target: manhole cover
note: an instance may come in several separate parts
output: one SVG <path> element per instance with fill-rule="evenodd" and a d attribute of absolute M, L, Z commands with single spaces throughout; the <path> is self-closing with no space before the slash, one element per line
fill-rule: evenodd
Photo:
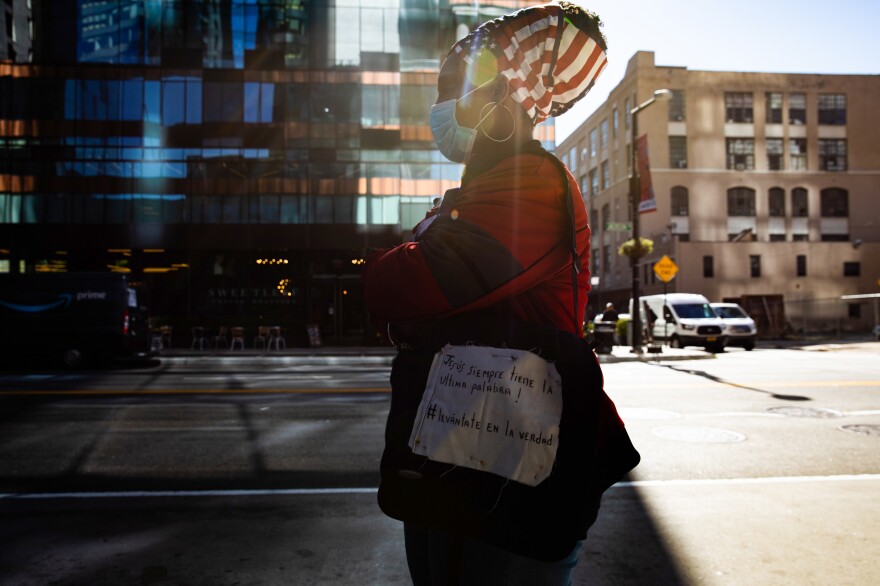
<path fill-rule="evenodd" d="M 671 411 L 659 409 L 631 407 L 624 407 L 617 410 L 623 420 L 668 420 L 681 418 L 681 414 Z"/>
<path fill-rule="evenodd" d="M 830 409 L 802 407 L 773 407 L 767 409 L 768 412 L 789 417 L 812 418 L 839 418 L 843 416 L 841 412 Z"/>
<path fill-rule="evenodd" d="M 842 431 L 864 435 L 876 436 L 880 436 L 880 425 L 874 424 L 852 424 L 850 425 L 846 425 L 839 427 Z"/>
<path fill-rule="evenodd" d="M 652 429 L 652 433 L 657 436 L 667 439 L 679 441 L 699 443 L 732 443 L 744 441 L 747 437 L 740 433 L 718 428 L 704 427 L 677 426 L 675 427 L 660 427 Z"/>

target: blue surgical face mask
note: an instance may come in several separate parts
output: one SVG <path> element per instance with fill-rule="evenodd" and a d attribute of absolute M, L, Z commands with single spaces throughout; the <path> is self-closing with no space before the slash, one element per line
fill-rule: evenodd
<path fill-rule="evenodd" d="M 451 161 L 459 163 L 465 163 L 471 154 L 477 133 L 475 128 L 460 127 L 455 117 L 456 104 L 458 100 L 453 99 L 433 105 L 430 112 L 430 124 L 432 133 L 440 151 L 445 157 Z"/>

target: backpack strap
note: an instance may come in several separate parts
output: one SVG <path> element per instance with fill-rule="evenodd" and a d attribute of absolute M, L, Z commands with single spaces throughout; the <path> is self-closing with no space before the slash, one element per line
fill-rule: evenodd
<path fill-rule="evenodd" d="M 541 147 L 541 149 L 546 156 L 556 167 L 560 174 L 565 191 L 564 202 L 569 220 L 569 249 L 571 257 L 573 301 L 573 314 L 574 333 L 580 337 L 582 333 L 583 316 L 579 314 L 578 278 L 581 268 L 580 258 L 577 248 L 577 229 L 576 225 L 572 191 L 567 171 L 562 162 L 556 157 Z"/>

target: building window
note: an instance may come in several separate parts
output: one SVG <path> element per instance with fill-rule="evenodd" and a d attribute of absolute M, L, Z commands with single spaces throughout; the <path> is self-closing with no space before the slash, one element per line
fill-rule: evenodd
<path fill-rule="evenodd" d="M 243 107 L 244 121 L 247 123 L 270 123 L 274 122 L 273 118 L 275 95 L 275 84 L 271 83 L 245 82 L 244 87 L 244 98 Z"/>
<path fill-rule="evenodd" d="M 381 130 L 400 130 L 400 86 L 369 85 L 365 84 L 361 88 L 361 111 L 360 118 L 362 127 Z"/>
<path fill-rule="evenodd" d="M 668 113 L 669 117 L 668 120 L 674 122 L 686 120 L 685 105 L 685 92 L 682 90 L 672 90 L 672 96 L 668 105 Z"/>
<path fill-rule="evenodd" d="M 807 141 L 803 138 L 794 138 L 789 140 L 790 166 L 791 170 L 796 171 L 807 171 Z"/>
<path fill-rule="evenodd" d="M 809 241 L 809 232 L 808 219 L 809 215 L 808 200 L 808 193 L 806 189 L 798 187 L 793 189 L 791 195 L 792 241 Z"/>
<path fill-rule="evenodd" d="M 631 103 L 630 98 L 626 97 L 624 103 L 624 115 L 625 129 L 628 131 L 631 125 Z"/>
<path fill-rule="evenodd" d="M 786 240 L 785 225 L 785 191 L 781 188 L 771 188 L 768 193 L 768 215 L 770 219 L 768 223 L 769 233 L 769 241 L 774 242 L 781 242 Z"/>
<path fill-rule="evenodd" d="M 819 94 L 818 99 L 818 123 L 825 125 L 846 125 L 847 120 L 846 103 L 846 94 Z"/>
<path fill-rule="evenodd" d="M 753 278 L 761 278 L 761 259 L 760 255 L 749 255 L 750 277 Z"/>
<path fill-rule="evenodd" d="M 670 167 L 674 169 L 687 169 L 687 144 L 685 136 L 669 136 L 669 145 Z"/>
<path fill-rule="evenodd" d="M 848 277 L 860 277 L 860 262 L 844 262 L 843 267 L 843 276 Z"/>
<path fill-rule="evenodd" d="M 736 187 L 728 190 L 728 216 L 737 216 L 754 217 L 756 214 L 755 197 L 755 190 L 744 187 Z"/>
<path fill-rule="evenodd" d="M 768 201 L 769 217 L 785 217 L 785 191 L 781 188 L 771 188 L 768 193 Z"/>
<path fill-rule="evenodd" d="M 619 113 L 617 107 L 614 107 L 613 111 L 612 120 L 612 129 L 613 137 L 616 141 L 618 135 L 619 125 Z"/>
<path fill-rule="evenodd" d="M 782 124 L 783 104 L 783 93 L 766 93 L 766 123 L 771 124 Z"/>
<path fill-rule="evenodd" d="M 753 98 L 752 93 L 738 92 L 729 92 L 725 94 L 726 119 L 728 123 L 753 123 Z"/>
<path fill-rule="evenodd" d="M 601 189 L 604 190 L 608 189 L 610 185 L 609 168 L 608 160 L 601 163 Z"/>
<path fill-rule="evenodd" d="M 861 318 L 861 304 L 857 303 L 849 303 L 848 306 L 848 317 L 855 319 Z"/>
<path fill-rule="evenodd" d="M 598 149 L 598 130 L 594 127 L 590 132 L 589 136 L 590 148 L 590 156 L 594 158 L 597 157 Z"/>
<path fill-rule="evenodd" d="M 780 138 L 766 139 L 767 165 L 769 170 L 784 170 L 784 165 L 783 163 L 784 159 L 783 145 L 784 145 L 783 139 Z"/>
<path fill-rule="evenodd" d="M 849 218 L 848 203 L 848 191 L 840 188 L 828 188 L 821 191 L 820 197 L 821 201 L 821 216 L 826 217 Z"/>
<path fill-rule="evenodd" d="M 714 278 L 714 261 L 713 256 L 703 256 L 703 278 Z"/>
<path fill-rule="evenodd" d="M 803 217 L 805 218 L 809 216 L 807 190 L 803 188 L 794 188 L 791 193 L 792 213 L 792 217 Z"/>
<path fill-rule="evenodd" d="M 589 173 L 591 192 L 591 196 L 595 196 L 599 191 L 599 179 L 597 169 L 593 168 Z"/>
<path fill-rule="evenodd" d="M 689 216 L 689 207 L 688 188 L 681 186 L 674 186 L 671 191 L 671 216 Z"/>
<path fill-rule="evenodd" d="M 807 255 L 796 255 L 796 276 L 801 277 L 807 277 Z"/>
<path fill-rule="evenodd" d="M 806 124 L 806 95 L 802 93 L 794 93 L 789 95 L 788 102 L 789 100 L 789 124 L 800 125 Z"/>
<path fill-rule="evenodd" d="M 734 170 L 754 170 L 754 139 L 750 138 L 726 138 L 727 148 L 727 168 Z"/>
<path fill-rule="evenodd" d="M 847 141 L 844 139 L 819 139 L 818 143 L 819 153 L 819 166 L 820 170 L 829 171 L 846 171 L 847 167 Z"/>
<path fill-rule="evenodd" d="M 600 124 L 600 134 L 601 148 L 604 153 L 607 149 L 609 130 L 609 124 L 607 119 L 604 119 Z"/>
<path fill-rule="evenodd" d="M 844 242 L 850 240 L 848 219 L 849 215 L 848 202 L 848 191 L 838 188 L 828 188 L 822 190 L 820 194 L 820 211 L 822 219 L 820 224 L 822 241 L 833 241 Z"/>
<path fill-rule="evenodd" d="M 577 147 L 573 146 L 570 150 L 568 158 L 569 160 L 569 170 L 575 175 L 577 171 L 577 162 L 578 164 L 577 155 Z"/>
<path fill-rule="evenodd" d="M 243 117 L 243 101 L 244 93 L 241 83 L 225 82 L 204 82 L 204 95 L 203 117 L 205 122 L 241 122 Z M 146 96 L 146 110 L 150 110 L 151 93 L 147 87 Z M 158 104 L 158 94 L 154 100 Z"/>

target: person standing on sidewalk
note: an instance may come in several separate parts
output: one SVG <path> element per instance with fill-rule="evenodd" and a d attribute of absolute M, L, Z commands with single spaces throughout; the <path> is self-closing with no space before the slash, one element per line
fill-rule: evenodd
<path fill-rule="evenodd" d="M 483 24 L 452 47 L 439 72 L 437 102 L 431 109 L 430 124 L 439 149 L 450 161 L 466 163 L 460 187 L 449 191 L 413 230 L 414 241 L 369 255 L 364 271 L 365 301 L 380 328 L 398 349 L 391 375 L 392 397 L 381 469 L 380 508 L 392 517 L 403 520 L 408 563 L 414 584 L 511 584 L 552 585 L 569 583 L 588 527 L 595 521 L 602 492 L 637 464 L 638 457 L 610 400 L 604 393 L 598 362 L 581 338 L 589 281 L 589 230 L 587 214 L 576 180 L 534 137 L 534 125 L 565 112 L 590 89 L 606 62 L 606 46 L 598 17 L 573 4 L 561 2 L 527 8 Z M 514 348 L 544 348 L 546 355 L 578 355 L 571 381 L 591 418 L 560 434 L 560 447 L 584 430 L 586 453 L 574 453 L 578 462 L 591 465 L 590 475 L 574 474 L 563 488 L 549 479 L 534 489 L 414 455 L 408 443 L 435 351 L 454 340 Z M 549 495 L 533 513 L 527 505 L 534 494 Z"/>
<path fill-rule="evenodd" d="M 619 319 L 619 315 L 615 308 L 613 303 L 607 303 L 604 311 L 601 317 L 601 321 L 610 322 L 616 323 Z"/>

